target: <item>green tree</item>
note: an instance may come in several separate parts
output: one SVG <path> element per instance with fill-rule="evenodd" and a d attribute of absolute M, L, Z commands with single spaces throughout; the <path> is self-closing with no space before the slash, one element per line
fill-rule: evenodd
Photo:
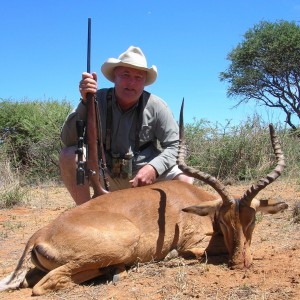
<path fill-rule="evenodd" d="M 227 58 L 231 63 L 226 71 L 220 73 L 220 80 L 230 83 L 226 94 L 230 97 L 235 97 L 240 99 L 236 106 L 242 103 L 246 103 L 250 100 L 254 100 L 261 105 L 273 108 L 278 108 L 284 111 L 286 118 L 286 122 L 293 130 L 297 130 L 298 124 L 300 117 L 300 88 L 299 84 L 300 76 L 300 28 L 295 22 L 279 21 L 274 23 L 270 22 L 262 21 L 244 34 L 244 40 L 240 43 L 228 54 Z"/>

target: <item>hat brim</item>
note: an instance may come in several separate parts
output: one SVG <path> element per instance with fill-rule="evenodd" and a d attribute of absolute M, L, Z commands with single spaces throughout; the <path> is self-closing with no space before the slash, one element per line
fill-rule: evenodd
<path fill-rule="evenodd" d="M 157 77 L 157 70 L 156 66 L 153 65 L 152 67 L 148 68 L 142 67 L 137 65 L 129 64 L 123 62 L 119 60 L 114 58 L 110 58 L 101 66 L 101 70 L 103 74 L 109 81 L 114 82 L 114 70 L 115 68 L 120 66 L 132 68 L 145 71 L 147 72 L 147 78 L 146 76 L 145 86 L 150 85 L 155 82 L 155 81 Z"/>

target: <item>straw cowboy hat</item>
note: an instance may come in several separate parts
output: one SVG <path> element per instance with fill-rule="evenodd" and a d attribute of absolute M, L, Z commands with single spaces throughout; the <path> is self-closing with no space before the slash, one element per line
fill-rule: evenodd
<path fill-rule="evenodd" d="M 114 58 L 108 58 L 101 67 L 101 70 L 104 76 L 110 81 L 114 82 L 114 69 L 119 66 L 123 66 L 145 71 L 148 73 L 146 78 L 145 85 L 149 85 L 153 83 L 156 79 L 157 75 L 157 69 L 155 65 L 152 65 L 149 69 L 147 66 L 147 62 L 145 57 L 143 53 L 139 47 L 130 46 L 127 50 L 118 57 L 118 59 Z"/>

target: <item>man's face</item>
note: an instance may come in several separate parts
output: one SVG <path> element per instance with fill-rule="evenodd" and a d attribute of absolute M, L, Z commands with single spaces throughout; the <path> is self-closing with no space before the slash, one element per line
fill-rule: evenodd
<path fill-rule="evenodd" d="M 114 79 L 116 96 L 119 104 L 123 109 L 128 109 L 134 105 L 138 100 L 144 89 L 146 77 L 147 75 L 146 71 L 139 70 L 127 67 L 117 67 L 115 70 L 115 77 Z"/>

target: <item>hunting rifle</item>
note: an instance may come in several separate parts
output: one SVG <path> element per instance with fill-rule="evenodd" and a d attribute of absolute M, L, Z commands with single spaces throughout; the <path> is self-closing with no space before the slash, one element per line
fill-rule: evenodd
<path fill-rule="evenodd" d="M 86 176 L 94 191 L 93 198 L 108 192 L 109 190 L 109 185 L 107 177 L 105 153 L 104 152 L 102 140 L 102 134 L 101 121 L 95 94 L 88 93 L 86 104 L 87 108 L 86 125 L 83 120 L 79 120 L 76 124 L 78 137 L 78 148 L 76 152 L 78 156 L 77 163 L 77 172 L 76 177 L 78 186 L 83 184 Z M 90 63 L 91 41 L 91 18 L 88 18 L 88 32 L 87 55 L 87 72 L 90 73 Z M 83 160 L 83 147 L 84 141 L 86 144 L 86 164 Z M 105 188 L 101 185 L 100 171 L 101 169 Z"/>

